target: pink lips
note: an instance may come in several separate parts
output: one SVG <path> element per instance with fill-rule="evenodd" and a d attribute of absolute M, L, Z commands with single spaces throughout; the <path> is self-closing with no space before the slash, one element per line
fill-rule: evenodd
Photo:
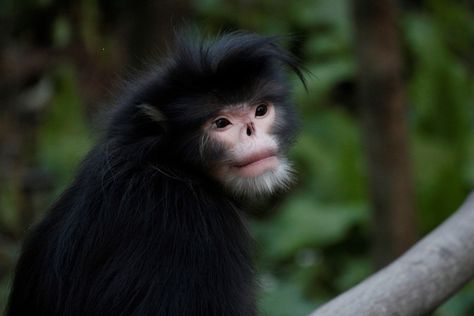
<path fill-rule="evenodd" d="M 266 150 L 252 155 L 244 159 L 235 165 L 235 167 L 240 176 L 247 178 L 251 178 L 256 177 L 263 174 L 264 172 L 275 169 L 278 166 L 279 162 L 277 157 L 275 151 L 271 150 Z"/>
<path fill-rule="evenodd" d="M 268 158 L 276 156 L 274 151 L 270 150 L 269 150 L 254 154 L 248 157 L 236 164 L 236 167 L 241 168 L 248 166 L 252 164 Z"/>

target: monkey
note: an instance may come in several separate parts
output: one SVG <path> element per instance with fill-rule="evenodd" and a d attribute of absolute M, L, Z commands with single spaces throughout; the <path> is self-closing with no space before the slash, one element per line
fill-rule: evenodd
<path fill-rule="evenodd" d="M 286 154 L 294 142 L 298 128 L 298 119 L 288 79 L 288 71 L 294 72 L 304 84 L 304 69 L 294 56 L 279 45 L 279 38 L 238 31 L 215 37 L 178 35 L 172 52 L 158 64 L 150 67 L 140 78 L 130 82 L 115 103 L 97 143 L 86 156 L 70 186 L 65 190 L 40 222 L 31 228 L 25 239 L 17 265 L 7 308 L 7 316 L 33 315 L 42 316 L 130 316 L 224 316 L 253 316 L 257 315 L 254 269 L 252 262 L 252 242 L 245 219 L 245 207 L 255 201 L 269 197 L 284 190 L 292 180 L 293 170 Z"/>

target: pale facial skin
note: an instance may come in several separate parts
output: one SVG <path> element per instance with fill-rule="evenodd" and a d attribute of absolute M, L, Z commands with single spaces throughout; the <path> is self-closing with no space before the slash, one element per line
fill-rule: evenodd
<path fill-rule="evenodd" d="M 268 171 L 276 169 L 279 163 L 277 155 L 278 148 L 276 142 L 270 134 L 271 127 L 275 119 L 275 109 L 270 103 L 260 103 L 253 106 L 245 105 L 234 107 L 221 112 L 211 123 L 209 130 L 211 138 L 225 145 L 228 150 L 231 162 L 227 165 L 220 166 L 217 171 L 219 175 L 224 176 L 226 175 L 221 173 L 234 173 L 239 176 L 245 178 L 252 178 L 257 177 Z"/>
<path fill-rule="evenodd" d="M 223 152 L 218 154 L 222 156 L 210 166 L 209 174 L 224 185 L 228 190 L 238 196 L 256 198 L 274 193 L 277 189 L 285 189 L 293 180 L 293 171 L 290 163 L 280 149 L 277 137 L 272 134 L 272 130 L 284 116 L 278 117 L 275 106 L 270 102 L 260 102 L 253 104 L 246 103 L 230 106 L 223 110 L 204 124 L 200 148 L 206 151 L 206 143 L 222 145 Z M 156 108 L 146 104 L 139 105 L 144 113 L 157 122 L 165 121 L 164 117 Z"/>

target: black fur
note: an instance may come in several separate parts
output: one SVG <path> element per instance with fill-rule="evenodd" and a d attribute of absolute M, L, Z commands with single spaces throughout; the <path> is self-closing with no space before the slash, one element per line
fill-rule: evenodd
<path fill-rule="evenodd" d="M 275 38 L 233 32 L 215 40 L 192 40 L 188 37 L 180 38 L 175 51 L 163 64 L 129 87 L 128 92 L 112 112 L 110 123 L 102 139 L 88 154 L 71 186 L 64 192 L 41 223 L 32 229 L 25 241 L 17 268 L 7 311 L 8 316 L 61 316 L 148 315 L 256 316 L 249 237 L 239 208 L 240 202 L 225 192 L 206 172 L 206 165 L 217 153 L 200 153 L 199 143 L 202 124 L 220 109 L 228 105 L 255 99 L 268 99 L 274 102 L 280 123 L 275 131 L 285 149 L 294 137 L 296 119 L 282 67 L 289 66 L 302 78 L 297 62 L 275 44 Z M 159 110 L 156 118 L 143 109 Z"/>

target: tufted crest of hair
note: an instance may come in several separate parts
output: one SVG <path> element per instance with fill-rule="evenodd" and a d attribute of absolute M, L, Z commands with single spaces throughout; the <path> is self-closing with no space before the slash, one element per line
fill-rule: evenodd
<path fill-rule="evenodd" d="M 223 106 L 251 100 L 256 97 L 264 97 L 268 94 L 275 94 L 279 96 L 287 93 L 287 86 L 282 71 L 282 66 L 286 66 L 293 70 L 304 83 L 303 73 L 296 59 L 285 50 L 281 49 L 276 43 L 281 37 L 266 37 L 239 32 L 224 35 L 217 39 L 186 35 L 178 36 L 174 50 L 156 73 L 156 80 L 146 79 L 145 92 L 143 96 L 149 97 L 148 104 L 160 104 L 165 115 L 171 120 L 183 118 L 183 112 L 187 113 L 184 118 L 188 121 L 203 119 Z M 190 101 L 195 99 L 206 102 L 195 103 Z"/>
<path fill-rule="evenodd" d="M 241 103 L 260 98 L 265 98 L 283 103 L 287 99 L 288 89 L 282 66 L 293 70 L 304 84 L 303 71 L 298 62 L 290 53 L 280 48 L 277 44 L 281 37 L 267 37 L 241 32 L 233 32 L 222 36 L 217 39 L 203 37 L 199 35 L 179 34 L 174 47 L 163 61 L 131 86 L 121 103 L 126 107 L 131 104 L 138 105 L 146 104 L 155 107 L 167 121 L 170 127 L 200 127 L 205 120 L 227 105 Z M 138 107 L 134 109 L 143 113 L 153 113 L 149 108 L 143 112 L 143 107 Z M 123 116 L 123 120 L 130 120 L 130 113 Z M 157 117 L 156 113 L 150 117 Z"/>

